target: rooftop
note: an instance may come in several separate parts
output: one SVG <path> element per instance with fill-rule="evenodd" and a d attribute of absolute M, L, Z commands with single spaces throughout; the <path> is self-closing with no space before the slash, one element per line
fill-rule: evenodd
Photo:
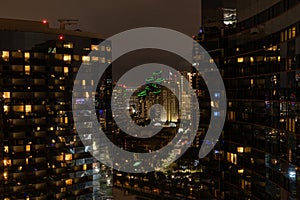
<path fill-rule="evenodd" d="M 48 23 L 45 21 L 46 22 L 40 21 L 33 21 L 16 19 L 12 19 L 0 18 L 0 30 L 11 30 L 23 32 L 34 32 L 45 33 L 60 34 L 73 36 L 86 37 L 101 39 L 103 39 L 100 34 L 87 32 L 83 32 L 79 30 L 72 30 L 62 29 L 50 28 Z"/>

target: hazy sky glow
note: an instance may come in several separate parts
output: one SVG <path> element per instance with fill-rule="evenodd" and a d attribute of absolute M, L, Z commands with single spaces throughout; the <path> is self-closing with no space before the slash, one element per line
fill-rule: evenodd
<path fill-rule="evenodd" d="M 60 27 L 56 19 L 64 18 L 79 19 L 78 25 L 69 27 L 69 29 L 78 29 L 91 32 L 99 32 L 105 37 L 111 36 L 111 35 L 131 28 L 149 26 L 154 26 L 170 28 L 184 33 L 190 35 L 197 33 L 199 29 L 200 4 L 199 0 L 190 0 L 186 1 L 178 0 L 95 0 L 37 0 L 28 0 L 24 1 L 18 0 L 13 0 L 9 1 L 2 1 L 0 9 L 0 18 L 11 18 L 35 20 L 49 19 L 51 27 Z"/>

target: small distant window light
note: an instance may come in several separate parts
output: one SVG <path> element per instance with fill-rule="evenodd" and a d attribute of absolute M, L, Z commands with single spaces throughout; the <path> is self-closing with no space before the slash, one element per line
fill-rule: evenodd
<path fill-rule="evenodd" d="M 220 117 L 220 112 L 216 111 L 214 113 L 214 117 Z"/>

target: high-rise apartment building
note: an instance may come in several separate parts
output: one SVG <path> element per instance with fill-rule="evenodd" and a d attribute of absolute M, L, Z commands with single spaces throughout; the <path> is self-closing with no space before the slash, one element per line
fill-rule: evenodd
<path fill-rule="evenodd" d="M 49 28 L 46 22 L 36 22 L 17 20 L 0 19 L 0 108 L 0 199 L 34 199 L 38 200 L 47 199 L 100 199 L 100 196 L 111 196 L 111 179 L 110 172 L 90 155 L 89 151 L 91 147 L 83 145 L 78 135 L 74 126 L 72 115 L 72 90 L 76 74 L 82 62 L 99 61 L 99 65 L 110 62 L 110 44 L 98 46 L 102 40 L 100 36 L 78 31 L 58 30 Z M 95 101 L 98 101 L 99 119 L 103 127 L 109 130 L 109 112 L 105 109 L 107 105 L 106 95 L 111 91 L 111 71 L 107 70 L 106 74 L 99 83 L 99 88 L 95 96 Z M 91 50 L 99 51 L 99 57 L 89 57 L 88 55 Z M 82 113 L 86 118 L 86 125 L 89 126 L 88 111 Z M 86 98 L 76 100 L 76 104 L 85 104 Z M 90 139 L 88 132 L 85 139 Z"/>
<path fill-rule="evenodd" d="M 224 167 L 224 187 L 226 196 L 238 198 L 238 196 L 256 199 L 299 199 L 300 195 L 299 184 L 299 144 L 299 86 L 298 82 L 299 66 L 299 23 L 300 19 L 298 13 L 300 9 L 299 1 L 287 0 L 270 1 L 259 1 L 238 2 L 238 20 L 237 33 L 228 35 L 228 50 L 225 56 L 226 67 L 224 71 L 228 97 L 228 122 L 225 128 L 224 158 L 228 159 Z"/>
<path fill-rule="evenodd" d="M 300 128 L 299 119 L 300 115 L 299 102 L 299 78 L 300 48 L 299 37 L 300 19 L 299 15 L 300 7 L 299 0 L 274 0 L 260 1 L 252 0 L 250 1 L 237 1 L 237 16 L 238 22 L 236 28 L 224 29 L 218 40 L 224 50 L 219 67 L 223 75 L 228 99 L 228 107 L 227 120 L 219 144 L 212 153 L 215 161 L 219 162 L 218 166 L 220 174 L 220 190 L 222 199 L 258 199 L 295 200 L 300 198 L 299 174 L 299 134 Z M 207 44 L 217 39 L 208 39 L 202 43 Z M 212 51 L 219 48 L 207 48 Z"/>

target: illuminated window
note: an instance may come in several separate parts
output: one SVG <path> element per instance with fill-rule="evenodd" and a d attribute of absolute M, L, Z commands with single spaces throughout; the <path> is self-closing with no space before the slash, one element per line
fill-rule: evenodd
<path fill-rule="evenodd" d="M 240 63 L 244 62 L 244 58 L 243 57 L 239 57 L 241 58 L 238 58 L 238 63 Z"/>
<path fill-rule="evenodd" d="M 87 169 L 87 165 L 85 163 L 83 166 L 83 171 L 86 171 Z"/>
<path fill-rule="evenodd" d="M 4 146 L 4 151 L 5 153 L 9 153 L 9 147 L 8 146 Z"/>
<path fill-rule="evenodd" d="M 243 174 L 244 173 L 244 169 L 238 169 L 238 173 L 241 174 Z"/>
<path fill-rule="evenodd" d="M 68 117 L 64 117 L 66 118 L 64 120 L 67 125 L 68 122 Z"/>
<path fill-rule="evenodd" d="M 242 189 L 249 191 L 251 190 L 251 182 L 245 181 L 247 180 L 242 179 L 241 186 Z"/>
<path fill-rule="evenodd" d="M 4 92 L 3 94 L 3 98 L 5 98 L 9 99 L 10 97 L 10 92 Z"/>
<path fill-rule="evenodd" d="M 292 149 L 289 149 L 288 154 L 288 158 L 289 162 L 292 162 Z"/>
<path fill-rule="evenodd" d="M 66 185 L 72 185 L 72 179 L 68 179 L 65 181 Z"/>
<path fill-rule="evenodd" d="M 64 86 L 60 86 L 60 90 L 65 90 L 65 87 Z"/>
<path fill-rule="evenodd" d="M 250 57 L 250 62 L 253 63 L 254 61 L 254 57 Z"/>
<path fill-rule="evenodd" d="M 30 152 L 31 147 L 29 146 L 31 145 L 26 145 L 26 152 Z"/>
<path fill-rule="evenodd" d="M 69 70 L 68 71 L 68 67 L 64 67 L 64 73 L 67 74 L 68 74 Z"/>
<path fill-rule="evenodd" d="M 65 154 L 65 160 L 68 161 L 72 160 L 72 154 Z"/>
<path fill-rule="evenodd" d="M 229 111 L 228 114 L 228 120 L 230 120 L 234 121 L 236 116 L 234 111 Z"/>
<path fill-rule="evenodd" d="M 28 65 L 27 64 L 24 68 L 25 73 L 26 75 L 30 75 L 30 66 Z"/>
<path fill-rule="evenodd" d="M 296 36 L 296 27 L 292 27 L 292 38 L 295 38 Z"/>
<path fill-rule="evenodd" d="M 31 105 L 25 105 L 25 111 L 26 113 L 31 112 Z"/>
<path fill-rule="evenodd" d="M 243 153 L 244 152 L 244 148 L 242 147 L 237 147 L 237 152 L 239 153 Z"/>
<path fill-rule="evenodd" d="M 28 62 L 30 58 L 30 53 L 29 52 L 25 52 L 24 55 L 25 61 Z"/>
<path fill-rule="evenodd" d="M 236 154 L 232 154 L 231 160 L 233 164 L 237 164 L 237 155 Z"/>
<path fill-rule="evenodd" d="M 276 62 L 277 61 L 277 57 L 275 56 L 270 56 L 272 57 L 267 57 L 267 61 L 272 62 Z"/>
<path fill-rule="evenodd" d="M 64 61 L 69 62 L 71 61 L 71 55 L 67 54 L 64 54 L 63 59 Z"/>
<path fill-rule="evenodd" d="M 98 45 L 91 45 L 91 50 L 95 50 L 95 51 L 99 50 L 99 49 Z"/>
<path fill-rule="evenodd" d="M 214 117 L 220 117 L 221 115 L 221 113 L 217 111 L 214 112 Z"/>
<path fill-rule="evenodd" d="M 9 51 L 2 51 L 2 58 L 4 61 L 8 61 L 9 59 Z"/>
<path fill-rule="evenodd" d="M 73 48 L 73 43 L 66 43 L 62 46 L 65 48 L 69 48 L 69 49 Z"/>
<path fill-rule="evenodd" d="M 86 84 L 86 80 L 82 80 L 82 85 L 85 86 Z"/>
<path fill-rule="evenodd" d="M 6 172 L 3 173 L 4 180 L 7 180 L 8 178 L 8 173 Z"/>
<path fill-rule="evenodd" d="M 274 159 L 271 160 L 271 161 L 273 165 L 274 165 L 278 164 L 278 160 Z"/>
<path fill-rule="evenodd" d="M 4 158 L 3 163 L 5 167 L 10 166 L 11 166 L 11 160 L 7 160 L 5 159 Z"/>
<path fill-rule="evenodd" d="M 228 152 L 227 155 L 227 161 L 234 164 L 237 164 L 237 154 L 235 154 Z"/>
<path fill-rule="evenodd" d="M 296 128 L 295 130 L 296 126 L 295 128 L 295 118 L 293 118 L 289 117 L 289 119 L 288 117 L 286 122 L 287 128 L 287 130 L 291 132 L 295 132 Z"/>
<path fill-rule="evenodd" d="M 88 56 L 82 56 L 82 62 L 85 63 L 89 63 L 90 61 L 90 57 Z"/>
<path fill-rule="evenodd" d="M 4 112 L 8 112 L 9 111 L 9 107 L 6 105 L 3 106 Z"/>
<path fill-rule="evenodd" d="M 60 136 L 59 137 L 59 141 L 62 142 L 66 142 L 65 138 Z"/>
<path fill-rule="evenodd" d="M 92 61 L 94 62 L 98 62 L 99 61 L 99 57 L 93 56 L 92 57 Z"/>

